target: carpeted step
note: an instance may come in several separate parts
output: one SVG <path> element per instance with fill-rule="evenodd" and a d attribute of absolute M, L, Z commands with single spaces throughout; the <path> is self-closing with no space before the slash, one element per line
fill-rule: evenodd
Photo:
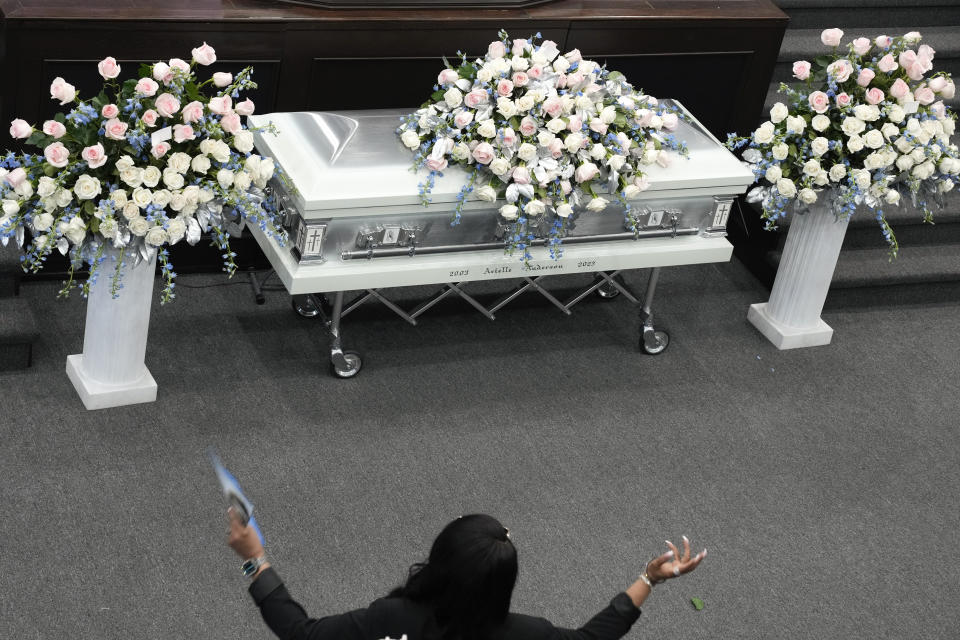
<path fill-rule="evenodd" d="M 4 298 L 11 297 L 19 293 L 19 284 L 22 272 L 19 259 L 20 253 L 18 249 L 11 244 L 5 247 L 0 244 L 0 298 Z"/>
<path fill-rule="evenodd" d="M 33 344 L 39 336 L 35 319 L 27 300 L 19 297 L 0 298 L 0 371 L 6 371 L 26 368 L 31 365 Z"/>
<path fill-rule="evenodd" d="M 947 24 L 960 24 L 960 5 L 954 0 L 774 0 L 778 7 L 790 16 L 790 29 L 838 27 L 844 29 L 851 27 L 864 27 L 877 28 L 887 25 L 910 25 L 904 31 L 921 30 L 925 27 Z"/>

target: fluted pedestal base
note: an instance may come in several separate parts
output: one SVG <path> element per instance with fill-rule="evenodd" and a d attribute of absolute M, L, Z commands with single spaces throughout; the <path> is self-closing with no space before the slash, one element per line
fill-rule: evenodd
<path fill-rule="evenodd" d="M 780 323 L 770 316 L 767 311 L 768 303 L 758 303 L 750 305 L 747 318 L 764 336 L 780 350 L 826 345 L 830 343 L 833 335 L 833 329 L 820 318 L 814 326 L 801 328 L 793 327 Z"/>
<path fill-rule="evenodd" d="M 156 401 L 157 395 L 157 384 L 144 364 L 140 377 L 118 384 L 107 384 L 99 382 L 88 375 L 84 370 L 84 354 L 75 354 L 67 356 L 66 372 L 86 409 L 91 410 Z"/>

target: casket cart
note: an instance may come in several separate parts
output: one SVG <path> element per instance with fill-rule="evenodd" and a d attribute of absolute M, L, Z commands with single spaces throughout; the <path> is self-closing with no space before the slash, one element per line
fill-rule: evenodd
<path fill-rule="evenodd" d="M 450 165 L 436 181 L 429 206 L 422 205 L 419 193 L 427 172 L 413 173 L 411 155 L 394 133 L 405 110 L 373 110 L 365 111 L 276 113 L 249 117 L 251 126 L 275 125 L 280 134 L 255 134 L 257 150 L 272 158 L 286 176 L 272 181 L 292 241 L 285 247 L 251 224 L 252 232 L 289 293 L 298 314 L 323 318 L 330 335 L 331 370 L 339 377 L 352 377 L 361 369 L 361 355 L 342 349 L 341 319 L 369 299 L 378 300 L 411 324 L 439 301 L 451 295 L 459 296 L 489 319 L 525 291 L 537 291 L 565 314 L 592 292 L 608 298 L 622 294 L 636 304 L 640 302 L 618 275 L 625 269 L 651 268 L 641 310 L 640 348 L 649 355 L 664 351 L 670 337 L 653 326 L 652 302 L 661 267 L 727 261 L 733 252 L 724 230 L 734 199 L 754 181 L 753 174 L 689 114 L 674 133 L 689 147 L 689 158 L 679 158 L 669 167 L 643 167 L 652 185 L 630 204 L 635 228 L 626 225 L 623 206 L 613 200 L 603 213 L 575 212 L 558 260 L 551 256 L 547 241 L 551 220 L 545 214 L 540 235 L 528 250 L 533 259 L 523 262 L 519 252 L 508 256 L 504 250 L 507 226 L 497 214 L 499 205 L 468 198 L 458 225 L 451 224 L 458 194 L 470 175 L 463 169 Z M 571 273 L 594 273 L 594 283 L 568 300 L 560 300 L 548 291 L 544 279 Z M 412 309 L 403 309 L 382 293 L 383 288 L 440 284 L 438 293 Z M 469 282 L 496 279 L 519 279 L 516 290 L 486 306 L 468 293 Z M 357 299 L 344 303 L 344 292 L 361 291 Z"/>

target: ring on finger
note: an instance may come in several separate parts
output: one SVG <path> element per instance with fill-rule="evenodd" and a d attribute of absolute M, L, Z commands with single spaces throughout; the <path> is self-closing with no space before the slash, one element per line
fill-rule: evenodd
<path fill-rule="evenodd" d="M 679 565 L 678 565 L 673 568 L 673 572 L 674 576 L 678 577 L 682 574 L 680 574 L 680 569 Z"/>

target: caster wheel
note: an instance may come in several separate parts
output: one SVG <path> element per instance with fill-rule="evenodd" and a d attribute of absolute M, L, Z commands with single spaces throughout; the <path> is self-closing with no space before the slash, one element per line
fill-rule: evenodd
<path fill-rule="evenodd" d="M 352 378 L 359 372 L 362 366 L 362 360 L 360 356 L 357 352 L 345 351 L 342 356 L 346 362 L 346 368 L 339 368 L 332 360 L 330 365 L 331 371 L 335 376 L 343 379 Z"/>
<path fill-rule="evenodd" d="M 597 294 L 602 298 L 607 299 L 611 299 L 615 298 L 621 294 L 620 290 L 608 282 L 604 282 L 597 290 Z"/>
<path fill-rule="evenodd" d="M 311 295 L 295 296 L 291 298 L 291 304 L 294 310 L 302 317 L 313 318 L 317 316 L 321 313 L 321 309 L 315 297 Z"/>
<path fill-rule="evenodd" d="M 669 344 L 669 334 L 663 331 L 644 331 L 641 336 L 640 343 L 640 347 L 645 354 L 652 355 L 657 355 L 663 352 Z"/>

